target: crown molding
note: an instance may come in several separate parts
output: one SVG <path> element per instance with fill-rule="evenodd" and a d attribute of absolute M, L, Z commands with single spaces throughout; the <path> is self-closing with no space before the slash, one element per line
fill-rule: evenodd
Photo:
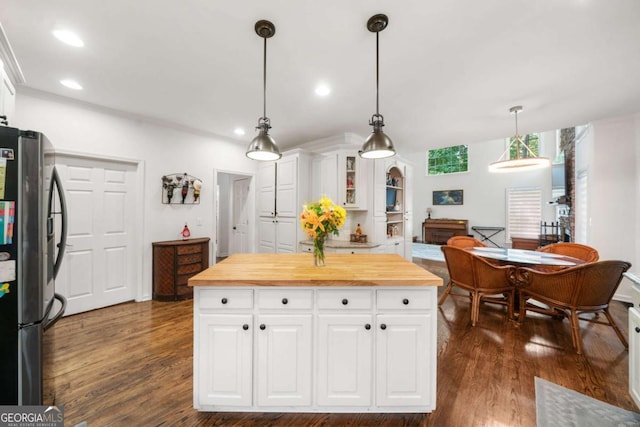
<path fill-rule="evenodd" d="M 14 86 L 25 83 L 25 78 L 15 56 L 5 32 L 0 22 L 0 60 L 3 65 L 5 70 Z"/>

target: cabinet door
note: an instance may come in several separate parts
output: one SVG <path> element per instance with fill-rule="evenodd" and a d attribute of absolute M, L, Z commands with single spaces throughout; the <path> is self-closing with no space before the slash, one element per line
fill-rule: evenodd
<path fill-rule="evenodd" d="M 258 253 L 275 253 L 276 249 L 276 219 L 271 217 L 258 217 Z"/>
<path fill-rule="evenodd" d="M 9 78 L 7 73 L 3 70 L 0 60 L 0 76 L 1 80 L 0 93 L 0 115 L 5 115 L 9 126 L 11 125 L 14 118 L 15 106 L 15 99 L 16 95 L 15 88 Z"/>
<path fill-rule="evenodd" d="M 375 159 L 373 169 L 374 169 L 373 198 L 373 203 L 374 217 L 386 216 L 386 168 L 384 159 Z"/>
<path fill-rule="evenodd" d="M 377 362 L 376 369 L 376 405 L 381 406 L 425 406 L 434 404 L 435 391 L 432 386 L 435 374 L 434 343 L 430 335 L 434 333 L 432 328 L 433 316 L 429 314 L 413 314 L 409 315 L 400 314 L 396 315 L 378 315 L 376 335 L 377 342 L 376 349 Z"/>
<path fill-rule="evenodd" d="M 640 311 L 634 307 L 629 310 L 629 390 L 630 394 L 638 407 L 640 407 Z"/>
<path fill-rule="evenodd" d="M 297 233 L 299 228 L 298 221 L 299 221 L 297 217 L 284 217 L 278 216 L 276 219 L 276 253 L 295 253 L 298 244 Z"/>
<path fill-rule="evenodd" d="M 292 157 L 278 161 L 276 171 L 276 212 L 278 216 L 282 216 L 297 217 L 299 212 L 297 197 L 297 183 L 298 179 L 297 170 L 297 157 Z"/>
<path fill-rule="evenodd" d="M 320 165 L 321 171 L 318 178 L 320 183 L 319 185 L 320 189 L 319 193 L 314 195 L 315 198 L 323 196 L 326 196 L 330 198 L 337 204 L 342 204 L 338 189 L 338 156 L 335 152 L 331 154 L 323 155 Z"/>
<path fill-rule="evenodd" d="M 257 323 L 259 327 L 256 333 L 257 337 L 257 406 L 307 406 L 311 404 L 311 377 L 312 365 L 311 360 L 312 344 L 311 335 L 312 315 L 303 315 L 284 314 L 280 315 L 259 315 Z"/>
<path fill-rule="evenodd" d="M 205 405 L 252 406 L 252 335 L 252 315 L 199 314 L 199 333 L 198 342 L 200 346 L 198 365 L 198 404 Z"/>
<path fill-rule="evenodd" d="M 257 200 L 258 216 L 272 217 L 275 216 L 276 190 L 275 182 L 276 174 L 276 162 L 264 162 L 259 164 L 256 177 Z"/>
<path fill-rule="evenodd" d="M 338 315 L 324 314 L 318 316 L 318 390 L 317 403 L 321 405 L 340 406 L 370 406 L 372 389 L 372 367 L 373 341 L 372 316 L 368 314 L 356 315 Z"/>
<path fill-rule="evenodd" d="M 356 152 L 347 153 L 341 152 L 339 159 L 339 202 L 347 209 L 366 209 L 366 195 L 367 185 L 364 181 L 365 175 L 363 172 L 363 164 Z"/>

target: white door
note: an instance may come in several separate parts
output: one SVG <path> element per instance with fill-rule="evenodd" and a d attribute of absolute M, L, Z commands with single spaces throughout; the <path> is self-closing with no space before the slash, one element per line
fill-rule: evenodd
<path fill-rule="evenodd" d="M 251 406 L 252 402 L 252 316 L 248 314 L 228 315 L 199 314 L 199 336 L 200 350 L 198 363 L 199 373 L 198 377 L 199 405 L 218 405 Z"/>
<path fill-rule="evenodd" d="M 359 315 L 318 315 L 318 322 L 318 404 L 330 406 L 370 406 L 372 402 L 371 397 L 373 373 L 372 368 L 373 333 L 372 324 L 372 317 L 369 313 Z"/>
<path fill-rule="evenodd" d="M 258 317 L 257 344 L 257 406 L 311 406 L 311 376 L 312 372 L 311 351 L 312 343 L 311 336 L 311 329 L 312 319 L 311 315 L 263 315 Z"/>
<path fill-rule="evenodd" d="M 276 210 L 277 216 L 297 217 L 299 207 L 297 206 L 296 191 L 298 185 L 297 166 L 297 158 L 294 157 L 281 160 L 277 163 L 276 186 Z"/>
<path fill-rule="evenodd" d="M 141 254 L 134 250 L 134 236 L 137 164 L 71 156 L 57 155 L 57 167 L 64 187 L 68 212 L 68 235 L 66 251 L 56 283 L 56 291 L 67 297 L 68 305 L 65 314 L 69 315 L 132 300 L 136 293 L 135 281 L 141 262 Z"/>
<path fill-rule="evenodd" d="M 429 368 L 435 362 L 431 360 L 428 337 L 433 330 L 429 323 L 434 321 L 430 315 L 377 315 L 377 373 L 376 402 L 377 406 L 425 406 L 431 404 L 430 380 Z"/>
<path fill-rule="evenodd" d="M 249 244 L 248 229 L 249 224 L 248 217 L 248 208 L 249 178 L 233 179 L 233 200 L 232 207 L 233 211 L 231 217 L 232 227 L 231 250 L 229 255 L 236 253 L 246 253 L 250 252 Z"/>
<path fill-rule="evenodd" d="M 631 308 L 628 315 L 629 329 L 629 392 L 636 405 L 640 407 L 640 311 L 635 308 Z"/>

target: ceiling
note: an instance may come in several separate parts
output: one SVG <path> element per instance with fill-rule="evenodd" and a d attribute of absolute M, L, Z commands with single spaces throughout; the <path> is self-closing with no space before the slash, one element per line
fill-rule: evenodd
<path fill-rule="evenodd" d="M 254 23 L 264 18 L 276 25 L 276 35 L 267 42 L 267 113 L 273 127 L 270 133 L 282 148 L 350 131 L 365 137 L 372 129 L 367 125 L 375 109 L 375 35 L 366 29 L 366 22 L 373 14 L 384 13 L 389 16 L 389 27 L 380 33 L 380 113 L 385 117 L 385 130 L 401 153 L 505 137 L 514 134 L 514 120 L 507 110 L 514 105 L 525 106 L 518 119 L 520 133 L 543 131 L 585 124 L 590 121 L 640 112 L 640 1 L 634 0 L 349 0 L 250 0 L 234 1 L 196 0 L 115 0 L 105 1 L 67 0 L 2 0 L 0 20 L 26 80 L 18 89 L 24 86 L 248 143 L 262 113 L 262 78 L 263 40 L 254 33 Z M 52 36 L 53 29 L 73 29 L 86 44 L 79 49 L 62 44 Z M 58 83 L 62 78 L 75 78 L 85 89 L 73 92 Z M 314 89 L 321 80 L 332 87 L 327 97 L 315 96 Z M 248 131 L 242 138 L 232 132 L 239 125 Z"/>

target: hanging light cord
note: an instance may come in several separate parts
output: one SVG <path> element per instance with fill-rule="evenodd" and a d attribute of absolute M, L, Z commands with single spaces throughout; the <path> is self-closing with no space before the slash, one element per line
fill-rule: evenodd
<path fill-rule="evenodd" d="M 379 31 L 377 31 L 376 34 L 376 115 L 379 116 Z"/>
<path fill-rule="evenodd" d="M 266 118 L 266 64 L 267 58 L 266 60 L 267 54 L 267 39 L 268 38 L 264 37 L 264 44 L 263 53 L 264 51 L 263 60 L 263 118 L 267 119 Z"/>

